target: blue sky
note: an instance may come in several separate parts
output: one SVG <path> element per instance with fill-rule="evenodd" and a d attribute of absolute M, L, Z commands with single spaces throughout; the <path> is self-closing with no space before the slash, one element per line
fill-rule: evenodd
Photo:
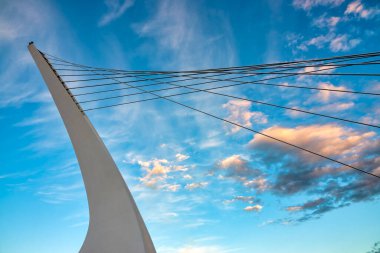
<path fill-rule="evenodd" d="M 380 51 L 380 2 L 360 0 L 184 1 L 165 0 L 159 1 L 108 0 L 102 1 L 13 1 L 1 0 L 0 5 L 0 132 L 1 136 L 0 193 L 0 253 L 77 252 L 83 242 L 88 223 L 87 202 L 78 164 L 58 112 L 26 48 L 28 42 L 33 40 L 39 49 L 72 61 L 89 65 L 122 69 L 179 70 L 246 65 L 376 51 Z M 300 152 L 164 101 L 154 101 L 87 113 L 89 117 L 105 142 L 127 182 L 146 222 L 158 251 L 164 253 L 264 252 L 359 253 L 369 252 L 380 237 L 379 203 L 380 185 L 376 180 Z M 378 131 L 371 128 L 302 115 L 205 94 L 177 98 L 189 104 L 245 125 L 359 166 L 380 175 L 380 141 Z M 262 87 L 231 88 L 224 92 L 358 120 L 379 125 L 380 112 L 378 99 L 366 96 L 340 95 L 327 92 L 302 91 Z M 380 92 L 380 82 L 377 78 L 308 77 L 285 80 L 290 84 L 302 84 L 324 88 L 351 89 Z"/>

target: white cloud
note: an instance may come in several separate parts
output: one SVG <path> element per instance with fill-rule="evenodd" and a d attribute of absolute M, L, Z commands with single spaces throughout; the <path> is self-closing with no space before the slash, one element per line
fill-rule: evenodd
<path fill-rule="evenodd" d="M 178 153 L 177 155 L 176 153 L 176 160 L 179 162 L 181 162 L 188 159 L 190 156 Z"/>
<path fill-rule="evenodd" d="M 252 103 L 248 101 L 238 100 L 232 100 L 227 103 L 223 105 L 223 108 L 227 109 L 230 115 L 226 119 L 233 122 L 237 123 L 246 127 L 252 127 L 252 122 L 259 124 L 266 124 L 268 121 L 267 116 L 261 112 L 251 111 L 250 110 Z M 232 125 L 228 125 L 230 134 L 236 133 L 242 129 L 237 126 Z"/>
<path fill-rule="evenodd" d="M 319 90 L 315 98 L 315 100 L 322 102 L 327 102 L 332 101 L 330 100 L 334 98 L 348 96 L 349 94 L 341 92 L 336 92 L 325 90 Z M 347 91 L 347 88 L 344 86 L 336 86 L 330 83 L 326 82 L 320 82 L 318 85 L 319 88 L 324 89 L 329 89 L 336 90 Z"/>
<path fill-rule="evenodd" d="M 104 14 L 101 18 L 99 22 L 99 26 L 104 26 L 115 20 L 123 15 L 127 9 L 128 9 L 134 5 L 134 0 L 109 0 L 105 0 L 105 4 L 107 7 L 107 13 Z"/>
<path fill-rule="evenodd" d="M 213 138 L 212 139 L 208 139 L 203 141 L 199 144 L 199 148 L 201 149 L 205 149 L 218 147 L 222 145 L 224 143 L 221 139 Z"/>
<path fill-rule="evenodd" d="M 335 7 L 340 5 L 345 1 L 343 0 L 293 0 L 293 6 L 300 9 L 306 10 L 310 10 L 315 7 L 320 6 L 328 6 Z"/>
<path fill-rule="evenodd" d="M 209 184 L 209 182 L 201 182 L 195 183 L 196 182 L 192 183 L 186 184 L 185 189 L 189 190 L 193 190 L 199 188 L 204 188 L 208 186 Z"/>

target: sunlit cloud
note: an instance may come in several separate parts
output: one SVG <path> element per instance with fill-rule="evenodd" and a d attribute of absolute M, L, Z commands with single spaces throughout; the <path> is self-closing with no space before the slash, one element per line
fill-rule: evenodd
<path fill-rule="evenodd" d="M 337 164 L 328 163 L 323 159 L 276 142 L 256 134 L 249 144 L 252 150 L 262 163 L 262 167 L 267 171 L 276 171 L 275 177 L 270 180 L 268 190 L 278 196 L 290 196 L 309 193 L 314 196 L 314 200 L 309 201 L 301 205 L 288 206 L 287 211 L 304 211 L 297 221 L 305 221 L 313 218 L 317 218 L 329 211 L 361 201 L 371 200 L 380 194 L 380 187 L 376 183 L 377 179 Z M 375 154 L 380 150 L 380 141 L 374 132 L 361 132 L 335 125 L 321 125 L 299 126 L 290 128 L 275 126 L 262 131 L 266 134 L 313 151 L 326 156 L 332 157 L 373 173 L 379 173 L 380 161 Z M 327 184 L 319 183 L 323 179 Z M 315 199 L 316 194 L 321 197 Z"/>
<path fill-rule="evenodd" d="M 245 211 L 250 212 L 260 212 L 263 208 L 263 206 L 259 205 L 255 205 L 253 206 L 248 206 L 244 208 Z"/>
<path fill-rule="evenodd" d="M 352 2 L 347 6 L 347 7 L 344 13 L 344 14 L 349 15 L 354 15 L 358 17 L 366 19 L 374 17 L 376 15 L 380 14 L 380 9 L 376 8 L 366 8 L 363 3 L 359 0 L 357 0 Z"/>

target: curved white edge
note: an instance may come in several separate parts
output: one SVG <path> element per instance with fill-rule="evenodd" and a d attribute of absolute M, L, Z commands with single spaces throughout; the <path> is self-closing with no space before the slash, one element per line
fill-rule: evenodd
<path fill-rule="evenodd" d="M 96 131 L 87 117 L 78 107 L 70 95 L 54 70 L 40 51 L 39 52 L 32 42 L 28 48 L 34 60 L 37 65 L 63 120 L 76 154 L 80 167 L 87 195 L 89 205 L 90 221 L 88 231 L 84 242 L 79 253 L 156 253 L 153 243 L 133 198 L 122 176 L 110 154 Z"/>

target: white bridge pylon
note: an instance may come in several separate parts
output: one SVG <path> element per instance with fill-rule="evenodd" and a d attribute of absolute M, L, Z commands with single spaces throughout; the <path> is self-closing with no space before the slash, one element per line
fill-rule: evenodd
<path fill-rule="evenodd" d="M 51 65 L 40 51 L 30 42 L 28 48 L 52 96 L 62 118 L 72 143 L 78 160 L 86 191 L 88 200 L 90 221 L 89 226 L 85 240 L 80 250 L 80 253 L 154 253 L 156 252 L 150 236 L 133 198 L 120 172 L 106 147 L 89 120 L 75 100 L 68 91 L 66 86 Z"/>

